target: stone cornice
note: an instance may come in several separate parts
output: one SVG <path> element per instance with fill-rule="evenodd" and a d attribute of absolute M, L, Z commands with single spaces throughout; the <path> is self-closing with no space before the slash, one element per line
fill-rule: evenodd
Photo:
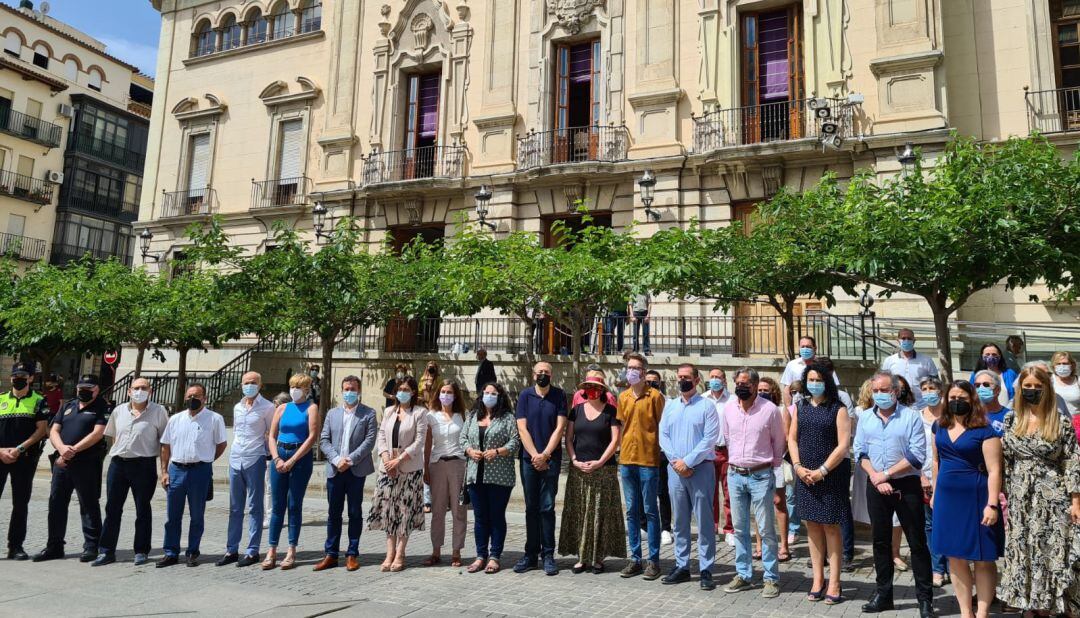
<path fill-rule="evenodd" d="M 869 67 L 876 78 L 883 74 L 902 73 L 935 68 L 943 59 L 943 52 L 939 50 L 927 50 L 925 51 L 883 58 L 877 58 L 870 61 Z"/>

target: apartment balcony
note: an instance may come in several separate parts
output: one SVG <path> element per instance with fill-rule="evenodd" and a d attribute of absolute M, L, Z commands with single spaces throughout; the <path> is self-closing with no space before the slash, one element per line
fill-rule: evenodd
<path fill-rule="evenodd" d="M 465 146 L 427 146 L 401 150 L 374 152 L 364 158 L 363 175 L 365 185 L 419 180 L 424 179 L 443 179 L 462 178 L 466 151 Z"/>
<path fill-rule="evenodd" d="M 1080 131 L 1080 87 L 1070 87 L 1039 91 L 1025 91 L 1025 100 L 1028 113 L 1029 131 L 1044 134 L 1060 133 Z"/>
<path fill-rule="evenodd" d="M 129 170 L 142 174 L 145 162 L 145 154 L 130 150 L 125 146 L 92 137 L 84 134 L 76 135 L 71 146 L 72 150 L 101 160 L 105 162 L 121 166 Z"/>
<path fill-rule="evenodd" d="M 138 204 L 105 198 L 99 195 L 78 190 L 68 185 L 61 194 L 58 210 L 73 210 L 97 214 L 120 219 L 129 223 L 137 219 L 138 213 Z"/>
<path fill-rule="evenodd" d="M 311 185 L 311 180 L 303 175 L 299 177 L 274 179 L 258 182 L 252 180 L 251 210 L 273 208 L 302 207 L 307 206 Z"/>
<path fill-rule="evenodd" d="M 45 240 L 6 233 L 0 233 L 0 252 L 3 256 L 25 261 L 39 261 L 45 257 L 47 244 Z"/>
<path fill-rule="evenodd" d="M 216 192 L 210 187 L 171 192 L 163 192 L 161 218 L 172 218 L 202 216 L 211 214 L 214 210 L 216 202 Z"/>
<path fill-rule="evenodd" d="M 595 125 L 545 131 L 531 131 L 518 139 L 517 150 L 517 167 L 521 170 L 553 165 L 592 162 L 618 162 L 626 159 L 630 143 L 629 132 L 625 126 L 608 126 Z"/>
<path fill-rule="evenodd" d="M 860 104 L 847 98 L 829 98 L 825 99 L 803 99 L 777 102 L 715 110 L 700 117 L 694 117 L 693 147 L 695 153 L 704 153 L 724 148 L 757 144 L 781 142 L 835 135 L 842 139 L 853 135 L 853 109 Z"/>
<path fill-rule="evenodd" d="M 62 139 L 63 131 L 62 127 L 23 113 L 8 109 L 0 113 L 0 132 L 15 136 L 51 148 L 60 147 Z"/>
<path fill-rule="evenodd" d="M 0 171 L 0 196 L 7 196 L 42 205 L 49 204 L 52 200 L 55 185 L 44 180 L 35 178 L 10 171 Z"/>
<path fill-rule="evenodd" d="M 127 266 L 131 266 L 132 262 L 132 255 L 119 255 L 116 253 L 108 250 L 97 248 L 93 248 L 64 244 L 59 244 L 53 243 L 50 262 L 55 265 L 63 265 L 80 259 L 89 254 L 94 259 L 103 261 L 114 257 Z"/>

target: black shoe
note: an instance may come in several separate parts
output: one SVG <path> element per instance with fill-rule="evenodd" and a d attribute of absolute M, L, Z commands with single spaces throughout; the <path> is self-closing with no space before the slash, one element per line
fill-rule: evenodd
<path fill-rule="evenodd" d="M 845 556 L 842 560 L 842 564 L 841 571 L 847 573 L 855 572 L 856 568 L 854 562 L 854 557 L 849 557 Z"/>
<path fill-rule="evenodd" d="M 30 558 L 22 548 L 17 549 L 12 549 L 8 551 L 7 556 L 8 560 L 24 561 Z"/>
<path fill-rule="evenodd" d="M 525 555 L 514 565 L 513 570 L 516 573 L 524 573 L 536 569 L 538 565 L 538 559 L 534 556 Z"/>
<path fill-rule="evenodd" d="M 79 561 L 83 563 L 94 562 L 98 556 L 98 550 L 95 548 L 91 549 L 85 549 L 80 556 Z"/>
<path fill-rule="evenodd" d="M 259 554 L 247 554 L 237 560 L 237 567 L 247 567 L 259 562 Z"/>
<path fill-rule="evenodd" d="M 219 567 L 238 562 L 239 556 L 235 553 L 227 553 L 218 560 L 214 564 Z"/>
<path fill-rule="evenodd" d="M 919 601 L 919 608 L 920 618 L 936 618 L 937 614 L 934 609 L 931 601 Z"/>
<path fill-rule="evenodd" d="M 543 559 L 543 570 L 547 576 L 553 576 L 559 574 L 559 569 L 553 555 L 546 555 Z"/>
<path fill-rule="evenodd" d="M 892 599 L 885 599 L 875 592 L 868 602 L 862 606 L 862 613 L 879 613 L 885 611 L 890 611 L 894 609 L 894 604 Z"/>
<path fill-rule="evenodd" d="M 662 584 L 669 585 L 685 583 L 691 580 L 690 572 L 686 569 L 680 568 L 676 566 L 672 570 L 668 575 L 661 579 Z"/>
<path fill-rule="evenodd" d="M 165 555 L 155 564 L 155 568 L 162 568 L 166 567 L 173 566 L 179 563 L 179 560 L 177 556 L 169 555 Z"/>
<path fill-rule="evenodd" d="M 713 579 L 711 572 L 706 570 L 700 572 L 700 588 L 703 590 L 710 591 L 715 589 L 716 585 Z"/>
<path fill-rule="evenodd" d="M 65 558 L 63 550 L 46 548 L 37 554 L 33 556 L 32 561 L 35 562 L 41 562 L 50 560 L 61 559 Z"/>
<path fill-rule="evenodd" d="M 115 552 L 104 552 L 99 554 L 96 558 L 91 564 L 92 567 L 103 566 L 116 562 Z"/>
<path fill-rule="evenodd" d="M 193 552 L 195 553 L 188 554 L 186 558 L 186 566 L 191 567 L 195 567 L 199 565 L 198 559 L 200 554 L 197 552 Z"/>

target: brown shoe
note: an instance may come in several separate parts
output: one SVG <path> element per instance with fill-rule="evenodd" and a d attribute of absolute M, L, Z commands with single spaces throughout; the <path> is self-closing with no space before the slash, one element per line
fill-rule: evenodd
<path fill-rule="evenodd" d="M 322 571 L 328 569 L 337 567 L 339 563 L 337 558 L 327 555 L 314 566 L 314 571 Z"/>
<path fill-rule="evenodd" d="M 360 568 L 360 564 L 357 556 L 349 555 L 346 560 L 346 567 L 349 572 L 355 571 Z"/>

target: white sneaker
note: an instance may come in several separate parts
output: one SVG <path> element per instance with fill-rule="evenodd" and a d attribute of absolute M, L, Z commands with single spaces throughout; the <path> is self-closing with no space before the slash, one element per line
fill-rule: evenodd
<path fill-rule="evenodd" d="M 670 532 L 666 531 L 662 531 L 661 538 L 661 545 L 672 545 L 674 541 L 673 536 Z"/>
<path fill-rule="evenodd" d="M 729 546 L 734 547 L 735 545 L 735 538 L 733 533 L 726 533 L 725 536 L 725 541 Z"/>

